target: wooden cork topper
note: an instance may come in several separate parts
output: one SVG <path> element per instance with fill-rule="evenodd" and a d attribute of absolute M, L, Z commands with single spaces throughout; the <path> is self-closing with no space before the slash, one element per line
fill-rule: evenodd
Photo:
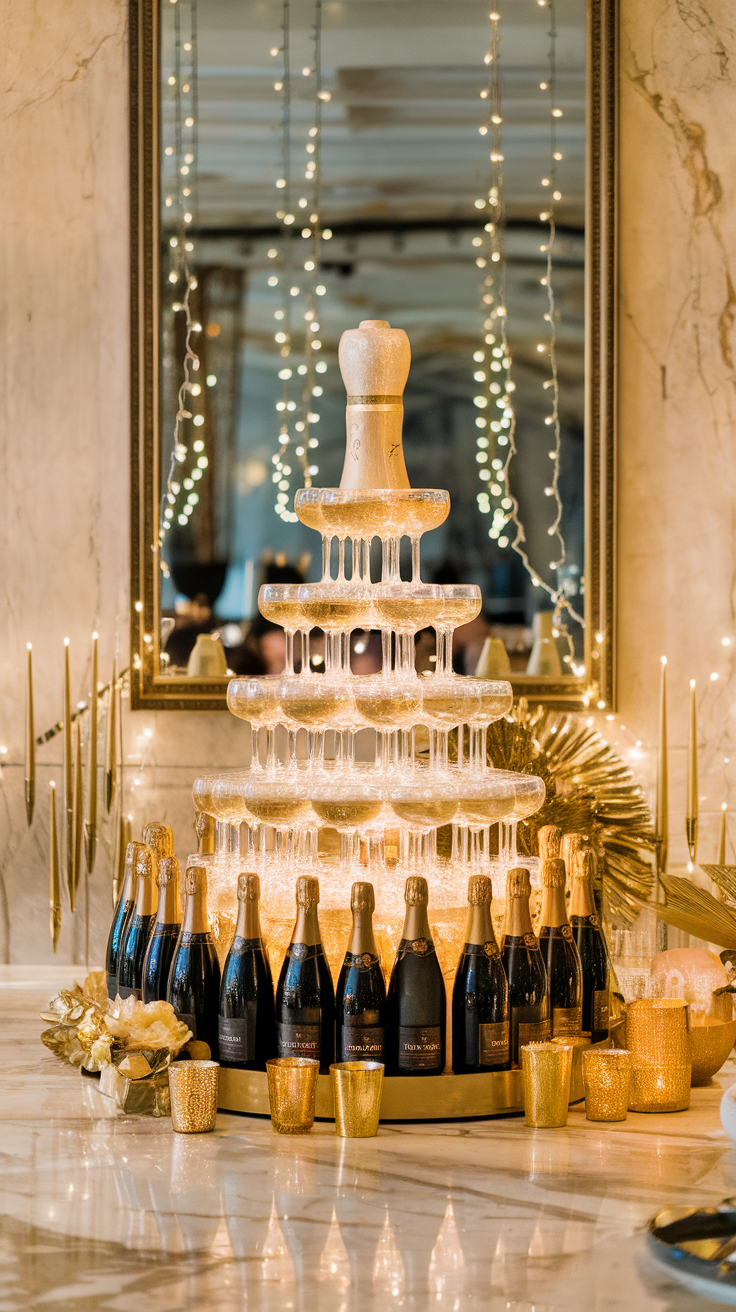
<path fill-rule="evenodd" d="M 408 337 L 403 330 L 392 329 L 386 320 L 364 320 L 357 328 L 343 333 L 339 347 L 339 364 L 347 392 L 346 425 L 347 436 L 345 461 L 340 485 L 341 489 L 404 489 L 410 487 L 402 449 L 403 393 L 408 376 L 411 355 Z"/>

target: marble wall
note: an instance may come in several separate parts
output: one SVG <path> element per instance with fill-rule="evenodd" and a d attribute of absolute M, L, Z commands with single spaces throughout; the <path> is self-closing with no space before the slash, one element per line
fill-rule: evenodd
<path fill-rule="evenodd" d="M 0 427 L 3 442 L 0 529 L 0 584 L 3 594 L 0 667 L 0 863 L 0 961 L 45 961 L 52 957 L 47 925 L 48 780 L 59 775 L 59 738 L 40 749 L 36 820 L 30 833 L 25 824 L 22 781 L 25 643 L 34 642 L 37 732 L 53 724 L 60 715 L 63 639 L 70 636 L 74 699 L 87 696 L 89 636 L 95 627 L 101 634 L 101 675 L 127 643 L 128 508 L 128 257 L 126 5 L 123 0 L 6 0 L 0 19 L 3 129 L 0 139 L 4 199 L 0 241 L 1 324 Z M 619 714 L 604 729 L 639 754 L 643 771 L 652 774 L 646 748 L 655 736 L 659 655 L 668 653 L 672 688 L 672 845 L 674 858 L 682 861 L 687 679 L 699 679 L 702 734 L 703 858 L 714 858 L 717 813 L 728 784 L 734 682 L 734 444 L 731 433 L 736 270 L 730 271 L 736 226 L 731 127 L 736 109 L 736 38 L 727 0 L 712 4 L 621 1 L 621 300 L 618 537 L 619 603 Z M 246 727 L 222 715 L 143 713 L 125 717 L 126 806 L 135 816 L 175 823 L 180 858 L 189 848 L 189 785 L 198 768 L 236 765 L 243 760 Z M 109 915 L 108 834 L 105 828 L 90 889 L 91 955 L 99 960 Z M 83 920 L 65 917 L 58 954 L 65 962 L 84 958 Z"/>

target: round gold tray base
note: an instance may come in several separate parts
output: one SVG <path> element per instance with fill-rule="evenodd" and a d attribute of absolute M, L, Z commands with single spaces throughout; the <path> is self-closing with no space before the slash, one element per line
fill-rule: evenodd
<path fill-rule="evenodd" d="M 433 1121 L 518 1114 L 524 1112 L 522 1072 L 518 1069 L 508 1071 L 463 1075 L 448 1074 L 432 1077 L 384 1077 L 380 1121 Z M 218 1105 L 219 1110 L 266 1116 L 270 1114 L 266 1071 L 244 1071 L 222 1066 L 220 1073 Z M 335 1120 L 331 1076 L 319 1074 L 316 1099 L 316 1119 Z M 570 1098 L 571 1104 L 582 1100 L 584 1096 L 580 1058 L 580 1047 L 574 1053 Z M 606 1047 L 604 1042 L 593 1046 Z"/>

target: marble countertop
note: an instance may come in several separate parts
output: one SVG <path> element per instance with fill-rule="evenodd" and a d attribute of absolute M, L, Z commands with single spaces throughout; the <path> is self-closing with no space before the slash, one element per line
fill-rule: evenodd
<path fill-rule="evenodd" d="M 69 968 L 4 968 L 0 968 L 1 1045 L 0 1054 L 0 1311 L 51 1306 L 57 1312 L 94 1308 L 96 1312 L 175 1312 L 213 1308 L 221 1312 L 344 1312 L 438 1307 L 453 1312 L 614 1312 L 676 1312 L 717 1306 L 679 1287 L 646 1253 L 643 1228 L 650 1215 L 665 1205 L 712 1204 L 736 1192 L 736 1152 L 722 1131 L 717 1113 L 722 1088 L 736 1079 L 729 1063 L 711 1088 L 693 1090 L 691 1111 L 667 1116 L 629 1115 L 627 1122 L 607 1127 L 586 1122 L 583 1108 L 572 1109 L 566 1130 L 532 1131 L 518 1118 L 466 1123 L 381 1127 L 376 1139 L 341 1141 L 325 1123 L 302 1139 L 280 1139 L 265 1120 L 222 1113 L 212 1135 L 175 1136 L 169 1121 L 124 1115 L 99 1093 L 96 1082 L 63 1065 L 40 1045 L 38 1012 L 58 986 L 72 982 Z"/>

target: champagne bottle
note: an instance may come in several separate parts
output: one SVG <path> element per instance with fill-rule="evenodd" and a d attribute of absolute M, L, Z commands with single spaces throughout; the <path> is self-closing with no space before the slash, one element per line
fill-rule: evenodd
<path fill-rule="evenodd" d="M 123 998 L 133 995 L 139 999 L 142 995 L 143 966 L 156 915 L 155 893 L 153 879 L 153 854 L 148 847 L 141 845 L 136 861 L 136 897 L 134 910 L 124 944 L 121 948 L 118 973 L 118 995 Z"/>
<path fill-rule="evenodd" d="M 108 996 L 113 999 L 118 995 L 118 973 L 121 949 L 124 945 L 135 905 L 136 863 L 139 852 L 143 849 L 144 844 L 133 841 L 127 844 L 125 854 L 124 877 L 109 933 L 106 954 L 106 980 Z"/>
<path fill-rule="evenodd" d="M 181 927 L 180 888 L 180 870 L 178 861 L 173 855 L 159 860 L 156 882 L 159 891 L 156 918 L 143 965 L 142 998 L 145 1003 L 166 999 L 170 968 Z"/>
<path fill-rule="evenodd" d="M 607 948 L 593 901 L 592 882 L 595 872 L 595 855 L 591 848 L 582 848 L 573 857 L 573 887 L 570 908 L 570 920 L 581 961 L 582 973 L 582 1033 L 590 1033 L 592 1044 L 608 1037 L 609 1017 L 609 972 Z"/>
<path fill-rule="evenodd" d="M 573 866 L 575 853 L 587 845 L 587 837 L 580 833 L 572 832 L 564 835 L 560 854 L 565 863 L 566 877 L 566 898 L 570 897 L 572 892 L 573 874 Z"/>
<path fill-rule="evenodd" d="M 441 1074 L 445 1065 L 446 1033 L 446 997 L 444 981 L 434 945 L 428 919 L 428 884 L 424 877 L 412 876 L 407 879 L 405 889 L 406 914 L 401 940 L 390 978 L 387 1002 L 387 1075 L 428 1076 Z"/>
<path fill-rule="evenodd" d="M 463 1073 L 507 1069 L 509 1061 L 509 1023 L 508 984 L 491 920 L 492 884 L 487 875 L 470 876 L 468 887 L 469 911 L 464 945 L 455 977 L 452 1002 L 452 1065 L 454 1073 Z"/>
<path fill-rule="evenodd" d="M 508 871 L 505 933 L 502 954 L 509 990 L 510 1058 L 512 1066 L 520 1066 L 520 1048 L 528 1043 L 549 1040 L 551 1031 L 549 1016 L 546 969 L 537 938 L 532 927 L 529 904 L 531 889 L 529 872 L 525 867 L 519 867 Z"/>
<path fill-rule="evenodd" d="M 258 875 L 243 873 L 238 876 L 238 917 L 234 937 L 223 970 L 220 997 L 218 1028 L 220 1059 L 222 1064 L 248 1070 L 265 1069 L 266 1060 L 276 1055 L 276 1035 L 273 980 L 262 936 L 259 916 L 260 882 Z"/>
<path fill-rule="evenodd" d="M 560 857 L 563 836 L 561 827 L 553 825 L 545 825 L 538 830 L 538 848 L 540 861 L 550 860 Z"/>
<path fill-rule="evenodd" d="M 210 930 L 207 908 L 207 873 L 203 867 L 191 866 L 187 869 L 185 882 L 186 898 L 184 918 L 173 955 L 167 989 L 167 1000 L 173 1007 L 177 1015 L 190 1029 L 194 1039 L 205 1042 L 209 1046 L 212 1059 L 218 1060 L 218 1015 L 220 984 L 220 969 Z"/>
<path fill-rule="evenodd" d="M 277 1048 L 279 1056 L 311 1057 L 320 1061 L 320 1068 L 326 1072 L 334 1059 L 335 1024 L 335 995 L 329 967 L 324 954 L 318 918 L 319 884 L 317 878 L 301 876 L 296 881 L 297 920 L 281 970 L 276 993 Z"/>
<path fill-rule="evenodd" d="M 582 980 L 580 959 L 568 918 L 565 897 L 565 866 L 561 858 L 543 861 L 541 868 L 543 895 L 539 937 L 541 952 L 546 964 L 552 1032 L 552 1037 L 579 1035 L 581 1031 Z"/>
<path fill-rule="evenodd" d="M 336 1058 L 339 1063 L 358 1059 L 385 1062 L 386 989 L 372 926 L 372 915 L 375 907 L 374 886 L 368 882 L 357 882 L 352 885 L 351 906 L 353 921 L 352 933 L 338 981 L 336 995 Z"/>

